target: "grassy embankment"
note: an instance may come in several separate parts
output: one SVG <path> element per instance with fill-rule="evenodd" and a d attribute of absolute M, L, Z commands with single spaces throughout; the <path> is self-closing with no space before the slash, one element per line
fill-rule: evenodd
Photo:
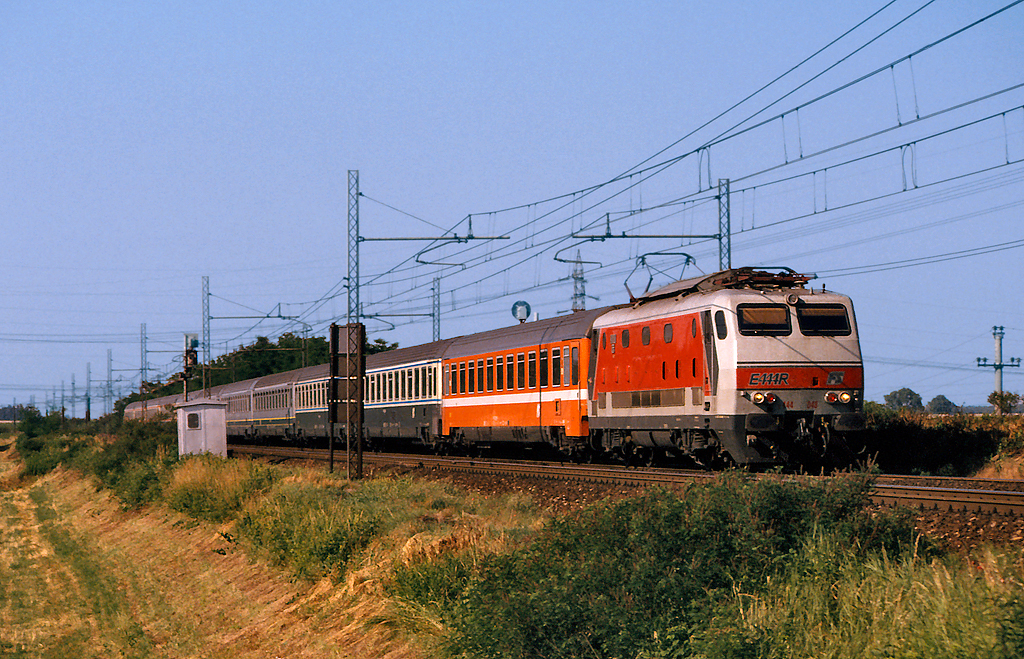
<path fill-rule="evenodd" d="M 0 510 L 5 518 L 0 594 L 6 625 L 0 633 L 0 653 L 17 656 L 124 656 L 279 656 L 684 657 L 1011 657 L 1024 655 L 1024 570 L 1019 552 L 985 551 L 971 558 L 946 555 L 914 536 L 908 518 L 898 513 L 865 511 L 866 477 L 856 476 L 827 482 L 759 480 L 726 473 L 711 484 L 673 492 L 653 490 L 553 519 L 525 496 L 482 498 L 442 484 L 389 476 L 352 485 L 320 473 L 243 461 L 171 457 L 173 437 L 153 426 L 126 425 L 115 437 L 45 435 L 18 440 L 19 463 L 6 450 Z M 73 473 L 89 474 L 103 489 L 98 494 Z"/>

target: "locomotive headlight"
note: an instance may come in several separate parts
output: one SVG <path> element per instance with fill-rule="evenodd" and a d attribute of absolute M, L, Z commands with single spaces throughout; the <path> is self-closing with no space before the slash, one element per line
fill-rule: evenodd
<path fill-rule="evenodd" d="M 764 401 L 770 404 L 774 403 L 780 399 L 773 393 L 767 393 L 764 397 Z"/>
<path fill-rule="evenodd" d="M 751 398 L 754 403 L 759 405 L 765 403 L 765 394 L 761 392 L 755 392 Z"/>
<path fill-rule="evenodd" d="M 845 392 L 845 391 L 839 394 L 839 401 L 844 404 L 852 402 L 852 396 L 850 392 Z"/>
<path fill-rule="evenodd" d="M 840 397 L 838 393 L 833 391 L 825 393 L 825 401 L 830 404 L 834 404 L 839 401 Z"/>

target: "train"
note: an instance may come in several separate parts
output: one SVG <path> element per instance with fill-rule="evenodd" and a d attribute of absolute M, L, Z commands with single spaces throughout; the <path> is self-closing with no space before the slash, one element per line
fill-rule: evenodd
<path fill-rule="evenodd" d="M 752 469 L 787 466 L 815 469 L 850 459 L 866 423 L 863 411 L 863 366 L 853 305 L 848 296 L 807 285 L 814 277 L 783 268 L 746 267 L 684 279 L 619 304 L 393 350 L 365 357 L 363 443 L 370 450 L 403 444 L 445 453 L 474 454 L 497 447 L 543 450 L 576 461 L 616 460 L 645 464 L 664 458 L 712 468 L 730 466 Z M 328 431 L 328 365 L 319 365 L 214 387 L 206 395 L 225 403 L 229 441 L 241 443 L 267 441 L 313 444 L 326 442 Z M 124 417 L 135 420 L 179 404 L 181 395 L 130 403 Z"/>

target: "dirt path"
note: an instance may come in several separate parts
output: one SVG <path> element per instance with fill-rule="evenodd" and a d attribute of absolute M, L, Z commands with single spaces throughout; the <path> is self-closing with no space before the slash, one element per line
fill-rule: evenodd
<path fill-rule="evenodd" d="M 279 570 L 250 560 L 233 540 L 229 528 L 199 523 L 158 507 L 127 513 L 105 493 L 73 473 L 57 472 L 33 483 L 19 483 L 10 478 L 13 457 L 8 450 L 0 455 L 0 524 L 0 655 L 39 657 L 347 657 L 401 659 L 420 656 L 409 644 L 386 637 L 381 629 L 368 629 L 364 621 L 381 610 L 366 585 L 338 586 L 326 580 L 316 584 L 296 583 Z"/>

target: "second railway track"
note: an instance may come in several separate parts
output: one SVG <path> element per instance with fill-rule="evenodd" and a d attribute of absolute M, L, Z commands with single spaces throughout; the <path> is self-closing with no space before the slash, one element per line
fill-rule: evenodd
<path fill-rule="evenodd" d="M 713 477 L 712 473 L 705 472 L 644 468 L 627 468 L 609 465 L 581 465 L 552 462 L 541 462 L 418 455 L 363 453 L 364 463 L 416 467 L 427 467 L 433 470 L 544 479 L 555 479 L 638 486 L 680 484 Z M 984 512 L 1024 515 L 1024 491 L 1000 489 L 1016 483 L 1008 481 L 888 476 L 882 476 L 873 486 L 871 498 L 874 503 L 882 505 L 901 505 L 917 509 Z M 324 449 L 232 445 L 228 447 L 230 454 L 289 459 L 327 461 L 330 453 Z M 344 466 L 346 457 L 344 451 L 335 451 L 335 461 Z"/>

